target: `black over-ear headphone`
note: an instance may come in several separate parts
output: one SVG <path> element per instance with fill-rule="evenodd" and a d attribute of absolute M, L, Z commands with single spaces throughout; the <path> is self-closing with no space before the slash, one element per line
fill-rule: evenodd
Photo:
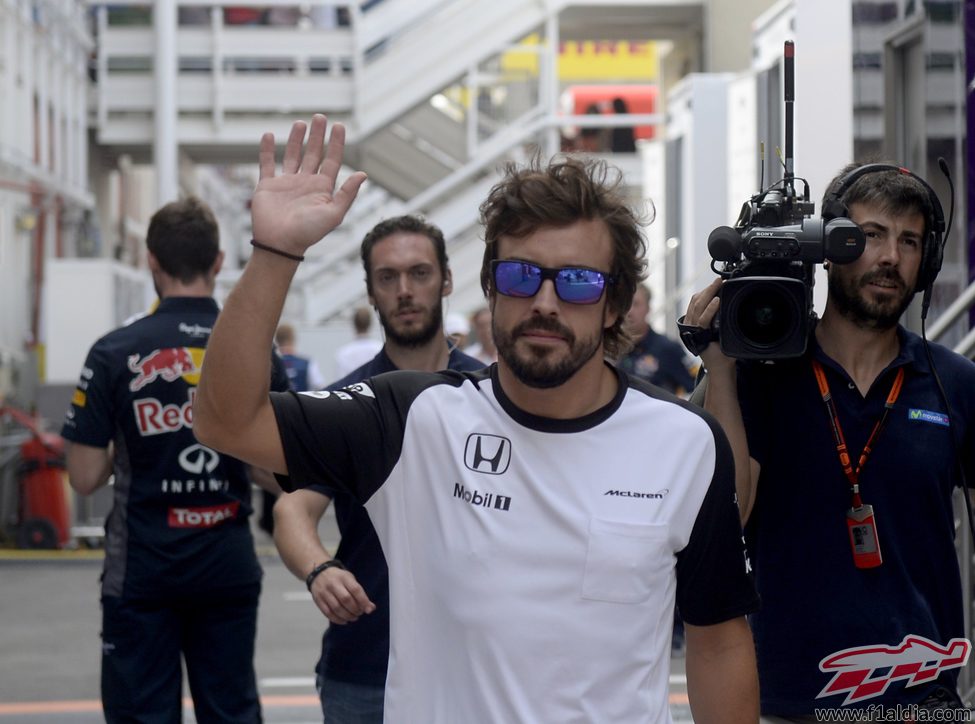
<path fill-rule="evenodd" d="M 858 179 L 868 174 L 885 171 L 895 171 L 911 177 L 924 187 L 929 197 L 930 211 L 926 219 L 927 235 L 922 244 L 922 256 L 915 290 L 929 293 L 942 266 L 944 253 L 945 235 L 945 218 L 939 198 L 931 186 L 923 179 L 905 168 L 889 164 L 874 163 L 860 166 L 853 169 L 837 181 L 824 200 L 822 210 L 822 216 L 824 220 L 840 217 L 848 217 L 849 211 L 841 199 Z"/>

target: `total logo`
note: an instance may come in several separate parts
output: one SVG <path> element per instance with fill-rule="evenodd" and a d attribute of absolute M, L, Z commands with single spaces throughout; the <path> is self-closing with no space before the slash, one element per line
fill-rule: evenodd
<path fill-rule="evenodd" d="M 168 382 L 174 382 L 181 379 L 194 386 L 198 383 L 205 352 L 205 348 L 187 347 L 175 347 L 154 350 L 143 357 L 137 354 L 129 357 L 127 361 L 128 369 L 135 374 L 129 385 L 130 390 L 134 392 L 159 379 Z"/>
<path fill-rule="evenodd" d="M 220 505 L 200 507 L 170 508 L 168 514 L 168 525 L 172 528 L 210 528 L 237 517 L 239 509 L 239 502 L 233 502 Z"/>
<path fill-rule="evenodd" d="M 187 401 L 180 405 L 174 403 L 166 404 L 155 398 L 143 398 L 133 401 L 133 406 L 136 425 L 140 433 L 143 437 L 178 431 L 183 428 L 192 428 L 193 412 L 193 404 L 197 388 L 191 387 L 187 393 Z"/>

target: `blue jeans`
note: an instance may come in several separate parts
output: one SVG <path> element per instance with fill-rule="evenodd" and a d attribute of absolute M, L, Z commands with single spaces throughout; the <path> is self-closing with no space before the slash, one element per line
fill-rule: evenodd
<path fill-rule="evenodd" d="M 328 679 L 318 675 L 316 679 L 316 686 L 319 692 L 324 718 L 324 724 L 383 724 L 384 687 L 355 684 Z"/>

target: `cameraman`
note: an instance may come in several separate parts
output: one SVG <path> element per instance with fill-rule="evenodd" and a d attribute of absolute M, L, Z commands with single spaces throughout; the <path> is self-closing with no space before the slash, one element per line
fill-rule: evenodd
<path fill-rule="evenodd" d="M 956 687 L 958 668 L 968 659 L 961 587 L 954 545 L 953 489 L 975 478 L 975 363 L 932 343 L 929 357 L 921 339 L 897 323 L 916 292 L 930 289 L 941 263 L 934 193 L 908 171 L 872 170 L 853 181 L 854 164 L 832 180 L 830 191 L 849 186 L 840 198 L 847 216 L 862 228 L 867 242 L 863 254 L 849 265 L 827 264 L 828 294 L 825 310 L 802 357 L 767 363 L 734 361 L 712 341 L 701 354 L 708 380 L 704 405 L 723 425 L 735 451 L 739 503 L 762 607 L 751 619 L 758 657 L 762 712 L 770 722 L 813 721 L 816 708 L 847 707 L 889 712 L 896 705 L 930 708 L 962 708 Z M 720 278 L 691 298 L 684 323 L 707 329 L 718 312 Z M 933 361 L 951 407 L 946 409 L 929 359 Z M 843 452 L 849 452 L 849 466 L 840 463 Z"/>

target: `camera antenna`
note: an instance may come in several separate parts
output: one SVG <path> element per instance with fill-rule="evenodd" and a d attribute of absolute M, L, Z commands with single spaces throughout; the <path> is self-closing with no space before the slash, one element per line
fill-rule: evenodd
<path fill-rule="evenodd" d="M 785 196 L 791 200 L 795 194 L 793 185 L 794 169 L 794 112 L 795 90 L 795 42 L 787 39 L 784 43 L 784 92 L 785 124 L 784 187 Z"/>
<path fill-rule="evenodd" d="M 759 192 L 760 194 L 764 189 L 765 161 L 765 145 L 763 140 L 760 144 L 760 169 Z"/>

